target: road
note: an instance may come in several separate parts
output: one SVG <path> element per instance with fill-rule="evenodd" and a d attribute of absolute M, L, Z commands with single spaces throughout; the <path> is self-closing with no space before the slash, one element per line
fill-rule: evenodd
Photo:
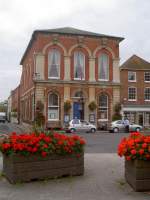
<path fill-rule="evenodd" d="M 0 134 L 10 134 L 8 133 L 15 132 L 20 133 L 24 130 L 17 124 L 9 123 L 5 122 L 7 123 L 0 123 Z"/>
<path fill-rule="evenodd" d="M 78 134 L 81 136 L 85 138 L 87 145 L 86 143 L 85 152 L 88 153 L 116 153 L 118 144 L 122 138 L 128 135 L 129 134 L 121 133 L 115 133 L 101 132 L 97 132 L 95 133 L 84 133 Z M 8 134 L 12 132 L 16 132 L 20 133 L 23 132 L 22 127 L 16 124 L 8 123 L 2 124 L 4 123 L 0 123 L 0 133 L 3 134 Z"/>

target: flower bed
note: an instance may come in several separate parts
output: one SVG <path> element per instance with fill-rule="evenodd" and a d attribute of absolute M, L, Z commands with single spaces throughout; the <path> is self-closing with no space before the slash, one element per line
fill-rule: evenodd
<path fill-rule="evenodd" d="M 135 191 L 143 191 L 150 190 L 150 136 L 146 136 L 140 133 L 131 133 L 129 137 L 125 138 L 123 138 L 118 147 L 118 155 L 122 157 L 123 155 L 125 158 L 125 177 L 127 182 L 133 187 Z"/>
<path fill-rule="evenodd" d="M 84 139 L 76 135 L 70 136 L 60 134 L 56 133 L 49 135 L 44 134 L 46 133 L 41 133 L 37 136 L 35 133 L 29 134 L 25 134 L 17 135 L 13 132 L 8 138 L 4 139 L 0 146 L 0 150 L 2 151 L 3 155 L 3 170 L 5 175 L 9 180 L 10 182 L 14 183 L 18 181 L 29 181 L 35 179 L 39 179 L 59 177 L 65 175 L 82 175 L 84 172 L 84 147 L 85 143 Z"/>

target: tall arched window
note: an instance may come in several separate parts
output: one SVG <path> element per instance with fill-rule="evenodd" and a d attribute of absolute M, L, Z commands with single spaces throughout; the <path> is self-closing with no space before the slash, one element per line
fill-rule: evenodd
<path fill-rule="evenodd" d="M 60 52 L 56 49 L 53 49 L 49 52 L 48 57 L 48 78 L 56 79 L 60 78 L 60 64 L 61 56 Z"/>
<path fill-rule="evenodd" d="M 99 117 L 100 121 L 107 121 L 108 119 L 108 96 L 104 94 L 100 96 L 99 97 L 99 103 L 98 101 L 99 109 Z"/>
<path fill-rule="evenodd" d="M 98 59 L 98 78 L 99 80 L 108 81 L 109 79 L 109 56 L 106 54 L 104 53 L 100 55 Z"/>
<path fill-rule="evenodd" d="M 59 99 L 58 95 L 54 93 L 50 93 L 48 97 L 48 120 L 59 120 Z"/>
<path fill-rule="evenodd" d="M 74 53 L 74 79 L 83 80 L 85 79 L 85 56 L 82 52 L 78 51 Z"/>

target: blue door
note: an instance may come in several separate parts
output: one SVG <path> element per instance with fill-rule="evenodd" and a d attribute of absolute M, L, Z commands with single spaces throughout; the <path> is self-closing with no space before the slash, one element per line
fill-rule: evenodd
<path fill-rule="evenodd" d="M 76 119 L 74 118 L 81 119 L 81 114 L 80 107 L 80 103 L 78 102 L 74 102 L 73 107 L 73 118 Z"/>

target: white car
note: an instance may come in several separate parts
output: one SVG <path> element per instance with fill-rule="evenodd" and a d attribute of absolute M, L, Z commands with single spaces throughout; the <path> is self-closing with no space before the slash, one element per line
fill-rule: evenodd
<path fill-rule="evenodd" d="M 82 121 L 78 119 L 74 119 L 70 121 L 69 124 L 69 128 L 68 126 L 67 132 L 71 132 L 72 133 L 77 132 L 81 132 L 79 131 L 84 132 L 82 131 L 87 132 L 95 133 L 96 131 L 96 126 L 86 121 Z"/>
<path fill-rule="evenodd" d="M 110 128 L 109 129 L 110 132 L 118 133 L 119 132 L 125 132 L 125 125 L 123 121 L 124 120 L 116 120 L 118 121 L 113 121 L 111 124 Z M 131 123 L 129 125 L 129 131 L 131 132 L 135 131 L 133 132 L 140 132 L 143 128 L 143 127 L 137 124 Z"/>

